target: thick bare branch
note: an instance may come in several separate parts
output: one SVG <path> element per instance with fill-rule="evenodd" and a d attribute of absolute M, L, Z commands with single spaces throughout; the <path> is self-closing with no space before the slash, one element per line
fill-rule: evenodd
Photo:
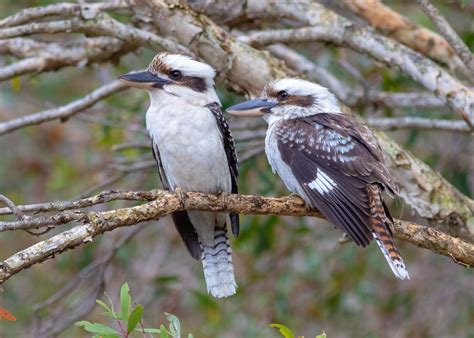
<path fill-rule="evenodd" d="M 2 135 L 24 127 L 39 124 L 57 119 L 66 119 L 92 106 L 96 103 L 115 93 L 123 90 L 127 88 L 124 84 L 117 80 L 100 87 L 84 97 L 68 104 L 60 107 L 17 118 L 6 121 L 0 123 L 0 135 Z"/>
<path fill-rule="evenodd" d="M 156 199 L 138 206 L 101 212 L 90 212 L 84 215 L 83 220 L 86 224 L 80 225 L 34 245 L 15 254 L 0 263 L 0 284 L 22 270 L 50 258 L 54 255 L 82 244 L 92 241 L 94 237 L 117 228 L 157 219 L 179 210 L 194 210 L 218 212 L 230 212 L 244 214 L 268 214 L 292 216 L 306 216 L 323 217 L 319 211 L 308 209 L 301 198 L 293 196 L 278 198 L 229 194 L 219 196 L 193 192 L 178 194 L 161 190 L 154 190 L 143 194 L 153 195 Z M 396 221 L 395 234 L 409 242 L 453 258 L 458 263 L 468 266 L 474 266 L 474 245 L 432 229 L 426 229 L 422 226 L 404 221 Z M 131 197 L 138 194 L 136 192 L 131 192 Z M 141 201 L 143 193 L 138 193 Z M 418 235 L 413 237 L 413 231 Z"/>
<path fill-rule="evenodd" d="M 429 0 L 416 0 L 422 9 L 430 18 L 437 28 L 439 32 L 443 35 L 450 44 L 456 53 L 464 63 L 470 72 L 472 78 L 474 75 L 474 56 L 456 32 L 442 15 L 433 5 Z"/>
<path fill-rule="evenodd" d="M 405 116 L 403 117 L 381 118 L 368 118 L 367 123 L 372 126 L 382 130 L 394 130 L 410 128 L 445 131 L 470 133 L 470 130 L 464 121 L 434 119 L 418 117 Z"/>

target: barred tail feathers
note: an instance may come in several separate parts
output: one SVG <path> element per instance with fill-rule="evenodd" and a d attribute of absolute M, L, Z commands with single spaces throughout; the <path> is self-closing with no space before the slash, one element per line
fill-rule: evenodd
<path fill-rule="evenodd" d="M 369 187 L 369 201 L 371 208 L 372 218 L 373 236 L 378 246 L 382 252 L 390 267 L 396 277 L 402 280 L 410 278 L 409 274 L 400 253 L 397 248 L 393 240 L 391 232 L 387 224 L 386 223 L 388 220 L 386 216 L 382 198 L 378 187 L 374 185 Z"/>
<path fill-rule="evenodd" d="M 234 269 L 232 261 L 232 253 L 228 238 L 226 229 L 216 229 L 214 235 L 214 247 L 202 245 L 202 262 L 208 293 L 217 298 L 222 298 L 230 296 L 236 293 L 237 286 L 234 275 Z"/>

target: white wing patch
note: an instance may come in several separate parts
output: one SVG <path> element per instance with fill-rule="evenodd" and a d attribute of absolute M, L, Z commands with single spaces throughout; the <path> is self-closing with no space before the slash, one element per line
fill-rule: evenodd
<path fill-rule="evenodd" d="M 330 178 L 323 170 L 319 169 L 317 171 L 316 178 L 308 184 L 308 188 L 309 187 L 318 191 L 322 195 L 332 190 L 337 186 L 335 181 Z"/>

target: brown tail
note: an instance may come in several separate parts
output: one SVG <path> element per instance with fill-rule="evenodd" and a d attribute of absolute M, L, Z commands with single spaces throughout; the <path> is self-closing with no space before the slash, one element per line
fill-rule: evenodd
<path fill-rule="evenodd" d="M 368 187 L 369 202 L 371 210 L 371 219 L 373 230 L 373 235 L 379 247 L 396 277 L 400 279 L 410 279 L 408 272 L 401 256 L 393 240 L 392 233 L 387 223 L 391 218 L 386 216 L 383 200 L 381 195 L 380 188 L 375 184 L 373 184 Z"/>

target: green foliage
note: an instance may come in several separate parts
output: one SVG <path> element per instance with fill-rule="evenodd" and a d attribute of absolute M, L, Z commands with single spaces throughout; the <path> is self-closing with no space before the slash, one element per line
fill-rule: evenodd
<path fill-rule="evenodd" d="M 130 293 L 130 289 L 128 283 L 124 283 L 121 287 L 120 292 L 120 311 L 115 311 L 114 306 L 109 296 L 105 294 L 110 304 L 109 306 L 101 300 L 96 300 L 97 305 L 104 309 L 103 315 L 113 320 L 116 327 L 112 327 L 99 323 L 92 323 L 88 321 L 79 321 L 74 324 L 77 326 L 83 327 L 85 331 L 89 332 L 94 334 L 93 338 L 109 338 L 130 337 L 147 334 L 153 337 L 154 334 L 161 338 L 170 338 L 174 337 L 181 338 L 181 327 L 179 319 L 175 316 L 171 314 L 165 313 L 166 317 L 169 322 L 168 329 L 162 323 L 159 329 L 153 328 L 147 328 L 143 326 L 142 320 L 144 312 L 144 307 L 139 304 L 132 306 L 133 302 Z M 193 335 L 189 333 L 188 338 L 193 338 Z"/>
<path fill-rule="evenodd" d="M 295 338 L 295 337 L 292 331 L 287 327 L 285 325 L 279 324 L 273 323 L 275 324 L 270 324 L 269 327 L 276 328 L 277 328 L 284 338 Z M 326 338 L 326 334 L 324 332 L 321 334 L 316 336 L 315 338 Z M 305 337 L 299 336 L 297 337 L 301 338 L 299 337 L 303 338 Z"/>

